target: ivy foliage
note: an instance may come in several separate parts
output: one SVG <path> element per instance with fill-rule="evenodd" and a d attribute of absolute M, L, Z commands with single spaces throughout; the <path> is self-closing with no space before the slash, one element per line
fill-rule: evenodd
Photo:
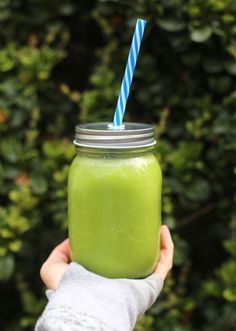
<path fill-rule="evenodd" d="M 38 273 L 41 264 L 54 245 L 66 236 L 66 192 L 68 169 L 74 154 L 72 142 L 75 123 L 111 120 L 114 111 L 135 22 L 138 17 L 145 18 L 148 22 L 133 82 L 125 116 L 126 121 L 154 123 L 158 144 L 156 152 L 161 164 L 164 178 L 163 195 L 163 221 L 171 228 L 175 244 L 175 258 L 173 271 L 166 281 L 164 290 L 157 302 L 137 324 L 136 331 L 223 331 L 234 331 L 236 323 L 236 211 L 235 207 L 236 169 L 236 0 L 91 0 L 87 1 L 1 0 L 0 5 L 0 267 L 1 314 L 0 319 L 1 331 L 31 331 L 46 302 L 44 291 Z"/>

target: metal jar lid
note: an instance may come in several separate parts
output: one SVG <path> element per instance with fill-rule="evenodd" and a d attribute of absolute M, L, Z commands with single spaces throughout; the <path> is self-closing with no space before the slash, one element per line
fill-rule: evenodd
<path fill-rule="evenodd" d="M 98 122 L 100 123 L 80 124 L 75 127 L 75 136 L 74 143 L 76 146 L 96 148 L 124 149 L 133 148 L 137 148 L 153 146 L 156 142 L 154 136 L 154 129 L 151 125 L 139 123 L 123 123 L 122 128 L 116 128 L 112 127 L 110 123 L 106 122 Z"/>

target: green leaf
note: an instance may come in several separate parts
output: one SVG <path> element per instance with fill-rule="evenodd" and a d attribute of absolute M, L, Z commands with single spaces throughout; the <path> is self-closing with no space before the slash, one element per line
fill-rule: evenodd
<path fill-rule="evenodd" d="M 15 240 L 11 242 L 10 241 L 9 248 L 12 252 L 18 252 L 20 250 L 22 243 L 20 240 Z"/>
<path fill-rule="evenodd" d="M 5 159 L 13 163 L 18 161 L 20 159 L 22 150 L 20 143 L 14 138 L 6 138 L 0 142 L 0 151 L 2 152 L 4 159 Z"/>
<path fill-rule="evenodd" d="M 236 258 L 236 241 L 232 241 L 228 240 L 227 241 L 223 241 L 225 242 L 223 243 L 225 248 L 230 254 Z"/>
<path fill-rule="evenodd" d="M 31 178 L 31 183 L 32 191 L 37 194 L 43 194 L 47 191 L 48 187 L 48 184 L 45 178 L 37 175 L 36 175 L 32 177 Z"/>
<path fill-rule="evenodd" d="M 206 71 L 210 73 L 218 73 L 222 71 L 223 69 L 223 64 L 221 60 L 222 59 L 216 58 L 218 57 L 212 58 L 208 58 L 208 57 L 204 60 L 203 64 L 205 71 Z"/>
<path fill-rule="evenodd" d="M 10 17 L 11 13 L 11 11 L 6 9 L 4 10 L 0 10 L 0 21 L 4 21 L 8 19 Z"/>
<path fill-rule="evenodd" d="M 230 61 L 226 61 L 224 66 L 225 66 L 226 71 L 230 74 L 235 75 L 236 75 L 236 60 L 232 61 L 234 60 Z"/>
<path fill-rule="evenodd" d="M 181 238 L 177 235 L 174 235 L 173 238 L 174 244 L 175 242 L 174 260 L 174 265 L 178 265 L 177 266 L 181 265 L 187 261 L 188 253 L 188 244 Z"/>
<path fill-rule="evenodd" d="M 65 3 L 61 5 L 60 8 L 60 12 L 62 15 L 69 16 L 73 14 L 75 10 L 75 8 L 73 4 L 71 3 Z"/>
<path fill-rule="evenodd" d="M 209 195 L 210 191 L 209 182 L 204 179 L 198 178 L 191 182 L 190 184 L 187 188 L 186 186 L 186 197 L 191 200 L 196 201 L 203 201 L 207 199 Z"/>
<path fill-rule="evenodd" d="M 185 27 L 185 23 L 183 21 L 170 19 L 159 19 L 157 23 L 162 29 L 167 31 L 170 32 L 177 32 L 183 30 Z"/>
<path fill-rule="evenodd" d="M 228 301 L 232 302 L 236 302 L 236 287 L 235 289 L 231 288 L 226 288 L 223 292 L 223 297 Z"/>
<path fill-rule="evenodd" d="M 14 269 L 15 264 L 13 255 L 8 254 L 8 255 L 0 257 L 0 281 L 5 281 L 9 279 L 12 276 Z"/>
<path fill-rule="evenodd" d="M 5 256 L 7 252 L 7 248 L 3 246 L 0 246 L 0 257 L 4 256 L 4 254 Z"/>
<path fill-rule="evenodd" d="M 199 28 L 192 31 L 190 35 L 191 40 L 195 42 L 200 43 L 207 41 L 211 36 L 213 32 L 213 31 L 212 27 L 208 26 L 200 28 Z"/>

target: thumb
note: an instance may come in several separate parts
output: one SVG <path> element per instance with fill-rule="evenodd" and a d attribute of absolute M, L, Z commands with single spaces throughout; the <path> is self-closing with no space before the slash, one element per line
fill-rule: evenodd
<path fill-rule="evenodd" d="M 40 273 L 41 278 L 45 285 L 48 289 L 55 289 L 57 288 L 62 277 L 68 267 L 68 263 L 70 262 L 70 250 L 69 241 L 67 238 L 66 240 L 54 248 L 54 249 L 51 253 L 48 258 L 44 263 L 41 268 Z"/>

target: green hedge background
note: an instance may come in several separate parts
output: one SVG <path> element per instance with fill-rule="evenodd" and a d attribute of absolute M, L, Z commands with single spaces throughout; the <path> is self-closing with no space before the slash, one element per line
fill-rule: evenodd
<path fill-rule="evenodd" d="M 236 211 L 235 204 L 236 166 L 236 0 L 67 0 L 0 0 L 0 246 L 0 327 L 2 331 L 20 331 L 32 329 L 46 302 L 43 286 L 39 278 L 39 268 L 51 249 L 67 235 L 66 190 L 68 167 L 74 155 L 72 142 L 75 123 L 111 120 L 120 86 L 135 22 L 138 17 L 146 18 L 148 22 L 126 111 L 125 120 L 151 123 L 155 125 L 158 142 L 157 154 L 162 166 L 164 178 L 163 197 L 163 221 L 171 228 L 175 244 L 175 263 L 173 273 L 168 277 L 162 296 L 137 325 L 136 331 L 234 331 L 236 324 Z"/>

